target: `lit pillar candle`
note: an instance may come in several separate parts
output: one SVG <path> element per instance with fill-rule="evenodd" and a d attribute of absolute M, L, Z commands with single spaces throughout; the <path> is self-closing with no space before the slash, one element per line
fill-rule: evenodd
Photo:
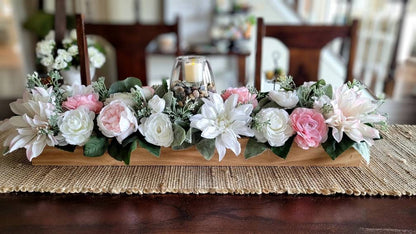
<path fill-rule="evenodd" d="M 203 68 L 203 64 L 198 62 L 190 61 L 192 62 L 185 63 L 185 81 L 188 82 L 201 82 L 202 80 Z"/>

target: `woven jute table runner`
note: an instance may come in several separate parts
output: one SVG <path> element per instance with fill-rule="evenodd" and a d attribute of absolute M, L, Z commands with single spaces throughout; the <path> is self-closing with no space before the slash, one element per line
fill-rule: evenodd
<path fill-rule="evenodd" d="M 314 167 L 200 167 L 178 166 L 32 166 L 27 160 L 22 150 L 5 156 L 0 157 L 0 193 L 17 192 L 83 193 L 117 193 L 138 194 L 171 193 L 189 193 L 200 194 L 205 193 L 258 194 L 266 193 L 311 194 L 321 194 L 325 195 L 336 194 L 363 195 L 388 195 L 399 196 L 416 194 L 416 126 L 404 125 L 395 125 L 382 132 L 383 139 L 378 141 L 371 149 L 371 161 L 368 166 L 348 168 Z"/>

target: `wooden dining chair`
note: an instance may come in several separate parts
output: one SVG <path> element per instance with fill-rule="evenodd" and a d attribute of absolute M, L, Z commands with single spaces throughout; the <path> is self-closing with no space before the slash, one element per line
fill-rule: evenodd
<path fill-rule="evenodd" d="M 81 84 L 85 85 L 87 86 L 91 84 L 90 68 L 88 52 L 88 48 L 86 36 L 85 32 L 84 15 L 80 14 L 76 14 L 76 19 L 77 42 L 79 52 L 80 62 L 80 70 Z"/>
<path fill-rule="evenodd" d="M 154 24 L 150 25 L 137 23 L 129 25 L 123 24 L 107 24 L 85 23 L 85 32 L 88 34 L 99 36 L 105 39 L 114 47 L 116 55 L 118 80 L 124 79 L 127 77 L 137 77 L 142 81 L 143 85 L 147 85 L 146 60 L 146 48 L 151 41 L 157 38 L 159 35 L 167 33 L 174 33 L 177 35 L 176 46 L 177 50 L 176 55 L 180 55 L 180 46 L 179 48 L 180 39 L 178 31 L 178 23 L 179 19 L 177 17 L 175 24 L 171 25 L 161 24 Z"/>
<path fill-rule="evenodd" d="M 357 45 L 357 33 L 358 21 L 354 20 L 352 24 L 348 26 L 332 26 L 298 25 L 265 25 L 262 17 L 257 20 L 258 29 L 257 34 L 255 80 L 255 87 L 260 91 L 262 72 L 261 68 L 262 62 L 262 46 L 264 37 L 271 37 L 280 40 L 289 49 L 289 70 L 288 75 L 292 76 L 296 84 L 299 85 L 306 81 L 316 81 L 318 77 L 320 54 L 323 47 L 336 38 L 350 38 L 350 49 L 347 67 L 347 73 L 346 77 L 348 81 L 353 80 L 353 67 L 356 47 Z"/>

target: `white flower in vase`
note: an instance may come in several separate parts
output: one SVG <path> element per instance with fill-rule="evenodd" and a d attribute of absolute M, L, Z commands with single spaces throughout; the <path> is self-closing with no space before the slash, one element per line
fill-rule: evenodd
<path fill-rule="evenodd" d="M 64 85 L 71 85 L 75 83 L 81 83 L 79 67 L 79 53 L 77 44 L 76 31 L 72 30 L 69 34 L 69 36 L 66 36 L 62 42 L 64 48 L 56 48 L 56 43 L 53 36 L 54 34 L 52 30 L 45 39 L 37 43 L 36 48 L 36 55 L 42 65 L 46 67 L 48 71 L 53 70 L 59 70 L 64 79 Z M 100 50 L 96 49 L 101 47 L 93 40 L 87 37 L 88 45 L 88 49 L 90 65 L 90 70 L 91 78 L 93 78 L 95 73 L 95 69 L 102 67 L 106 60 L 105 55 Z M 57 50 L 55 55 L 54 50 Z"/>
<path fill-rule="evenodd" d="M 52 53 L 54 49 L 56 44 L 54 40 L 45 40 L 37 43 L 36 48 L 36 53 L 37 57 L 50 56 L 52 56 Z"/>
<path fill-rule="evenodd" d="M 89 47 L 88 48 L 88 52 L 90 63 L 93 67 L 98 68 L 102 67 L 106 60 L 105 56 L 97 49 L 95 47 L 91 46 Z"/>
<path fill-rule="evenodd" d="M 59 122 L 59 128 L 65 140 L 68 144 L 83 146 L 88 140 L 91 135 L 92 131 L 94 127 L 94 123 L 93 121 L 95 116 L 94 112 L 91 111 L 86 108 L 80 107 L 79 108 L 65 112 L 62 118 Z"/>
<path fill-rule="evenodd" d="M 288 139 L 295 133 L 291 126 L 290 121 L 289 114 L 285 110 L 277 108 L 266 108 L 257 113 L 255 117 L 256 125 L 255 132 L 255 136 L 258 141 L 263 143 L 268 142 L 271 146 L 276 147 L 283 146 Z"/>
<path fill-rule="evenodd" d="M 81 82 L 80 69 L 78 66 L 77 68 L 72 66 L 67 70 L 61 70 L 60 72 L 63 78 L 65 86 L 66 85 L 67 85 L 71 86 L 75 84 L 79 84 L 80 86 Z M 95 68 L 91 66 L 90 67 L 90 76 L 92 80 L 95 74 Z"/>
<path fill-rule="evenodd" d="M 71 56 L 75 56 L 78 55 L 79 51 L 78 52 L 78 47 L 77 45 L 73 45 L 68 48 L 68 52 Z"/>
<path fill-rule="evenodd" d="M 209 99 L 202 99 L 204 103 L 201 108 L 201 114 L 196 114 L 190 118 L 191 123 L 191 127 L 196 128 L 202 131 L 201 137 L 209 139 L 215 139 L 215 145 L 219 155 L 219 160 L 221 161 L 225 155 L 226 149 L 231 149 L 237 157 L 241 152 L 241 146 L 237 139 L 240 135 L 247 136 L 253 136 L 254 134 L 253 130 L 248 126 L 251 121 L 250 115 L 253 109 L 253 104 L 248 104 L 238 105 L 238 94 L 232 94 L 224 103 L 220 94 L 210 93 Z"/>
<path fill-rule="evenodd" d="M 386 118 L 375 112 L 379 105 L 361 94 L 357 87 L 349 88 L 347 84 L 345 84 L 337 89 L 331 102 L 333 110 L 328 116 L 326 122 L 332 129 L 332 135 L 337 142 L 341 141 L 344 133 L 351 139 L 356 142 L 366 141 L 370 146 L 374 143 L 374 139 L 380 138 L 378 130 L 367 125 L 373 123 L 377 123 L 386 121 Z"/>

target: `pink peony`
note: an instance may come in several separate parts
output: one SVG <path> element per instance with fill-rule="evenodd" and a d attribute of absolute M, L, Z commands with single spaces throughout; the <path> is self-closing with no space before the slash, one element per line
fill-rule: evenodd
<path fill-rule="evenodd" d="M 323 115 L 319 112 L 313 109 L 301 108 L 296 108 L 290 116 L 290 118 L 293 130 L 296 131 L 297 135 L 295 138 L 295 142 L 303 149 L 308 149 L 311 147 L 318 147 L 320 143 L 325 142 L 327 138 L 328 128 L 325 122 Z"/>
<path fill-rule="evenodd" d="M 72 110 L 76 109 L 81 106 L 85 107 L 91 111 L 97 114 L 99 113 L 103 106 L 103 103 L 98 100 L 98 95 L 96 94 L 86 94 L 84 95 L 77 95 L 70 97 L 64 102 L 63 102 L 62 106 L 67 109 Z"/>
<path fill-rule="evenodd" d="M 227 100 L 232 94 L 238 94 L 238 104 L 252 104 L 254 109 L 258 104 L 256 97 L 258 95 L 250 93 L 250 91 L 245 87 L 241 87 L 239 88 L 229 88 L 224 91 L 221 95 L 221 98 L 222 96 L 223 100 Z"/>
<path fill-rule="evenodd" d="M 116 137 L 117 141 L 121 144 L 123 140 L 133 133 L 137 131 L 138 127 L 138 123 L 133 111 L 130 107 L 123 102 L 119 100 L 114 100 L 103 108 L 97 118 L 97 124 L 101 132 L 107 137 Z"/>

